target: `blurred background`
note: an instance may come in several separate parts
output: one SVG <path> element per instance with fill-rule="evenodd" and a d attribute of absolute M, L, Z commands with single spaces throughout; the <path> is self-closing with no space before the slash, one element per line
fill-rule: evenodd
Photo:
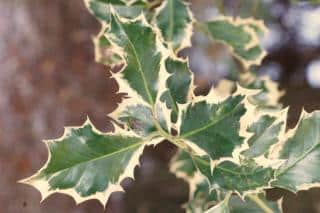
<path fill-rule="evenodd" d="M 141 213 L 184 212 L 180 206 L 188 199 L 188 185 L 168 172 L 168 163 L 176 148 L 165 142 L 154 148 L 148 147 L 141 158 L 142 166 L 135 170 L 136 180 L 126 180 L 122 183 L 127 193 L 114 193 L 105 209 L 96 201 L 89 201 L 77 206 L 70 197 L 63 195 L 54 195 L 40 204 L 40 193 L 29 186 L 17 184 L 17 180 L 31 175 L 43 165 L 47 158 L 47 150 L 41 140 L 61 137 L 64 126 L 81 125 L 88 114 L 100 131 L 111 131 L 111 126 L 106 114 L 114 110 L 122 97 L 116 93 L 118 84 L 109 79 L 110 70 L 94 62 L 94 49 L 90 38 L 99 31 L 99 24 L 87 11 L 82 0 L 0 0 L 0 176 L 0 212 L 9 213 L 81 213 L 90 212 Z M 286 95 L 280 100 L 286 106 L 290 105 L 289 118 L 289 126 L 293 128 L 303 106 L 307 111 L 320 109 L 320 5 L 311 1 L 261 0 L 259 4 L 252 0 L 226 0 L 224 9 L 226 14 L 238 15 L 245 17 L 254 15 L 265 20 L 270 32 L 263 42 L 269 53 L 258 72 L 269 75 L 280 83 L 280 87 L 286 90 Z M 227 53 L 216 44 L 209 44 L 206 38 L 196 33 L 193 38 L 194 48 L 184 51 L 191 59 L 190 65 L 196 76 L 196 81 L 202 91 L 206 91 L 211 85 L 216 83 L 219 79 L 232 76 L 235 66 Z M 276 199 L 284 195 L 284 212 L 320 212 L 320 190 L 313 189 L 300 192 L 296 195 L 278 190 L 268 191 L 269 199 Z M 218 15 L 217 2 L 213 0 L 192 0 L 192 9 L 198 19 L 206 20 Z"/>

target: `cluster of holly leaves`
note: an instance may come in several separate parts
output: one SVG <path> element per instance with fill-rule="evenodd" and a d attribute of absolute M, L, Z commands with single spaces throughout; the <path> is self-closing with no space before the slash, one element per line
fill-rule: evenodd
<path fill-rule="evenodd" d="M 275 83 L 266 77 L 258 77 L 250 71 L 252 66 L 258 66 L 266 53 L 261 46 L 260 38 L 267 30 L 263 21 L 250 18 L 230 17 L 222 15 L 214 19 L 201 22 L 194 19 L 188 3 L 183 0 L 167 0 L 152 2 L 145 0 L 85 0 L 88 10 L 101 22 L 102 27 L 100 32 L 94 39 L 97 61 L 110 66 L 121 65 L 121 71 L 111 73 L 119 86 L 119 92 L 128 94 L 119 105 L 116 111 L 108 115 L 113 119 L 114 129 L 113 133 L 103 133 L 97 130 L 88 119 L 82 126 L 65 128 L 65 133 L 61 138 L 45 141 L 49 152 L 49 158 L 46 164 L 34 175 L 22 182 L 33 186 L 40 191 L 43 199 L 56 192 L 67 194 L 73 197 L 77 203 L 90 199 L 98 199 L 104 206 L 112 192 L 123 190 L 120 184 L 123 179 L 129 177 L 134 178 L 134 168 L 139 165 L 139 159 L 146 145 L 156 145 L 166 139 L 180 148 L 170 165 L 171 171 L 188 182 L 190 187 L 190 201 L 183 206 L 187 212 L 281 212 L 281 203 L 268 201 L 265 197 L 265 190 L 276 187 L 295 192 L 318 186 L 320 181 L 320 112 L 302 113 L 300 119 L 293 130 L 286 131 L 287 109 L 283 109 L 278 101 L 282 94 Z M 191 38 L 194 30 L 201 30 L 213 42 L 222 42 L 247 72 L 240 75 L 237 83 L 223 80 L 206 95 L 196 97 L 193 73 L 189 69 L 188 59 L 177 56 L 180 51 L 191 45 Z"/>

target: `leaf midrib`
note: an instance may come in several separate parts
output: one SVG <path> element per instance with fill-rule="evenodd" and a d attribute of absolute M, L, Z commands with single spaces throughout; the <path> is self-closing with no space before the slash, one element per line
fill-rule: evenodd
<path fill-rule="evenodd" d="M 148 86 L 146 78 L 145 78 L 141 63 L 134 45 L 133 44 L 129 37 L 127 32 L 123 27 L 121 23 L 117 21 L 121 28 L 124 32 L 126 37 L 135 57 L 136 61 L 138 65 L 138 70 L 140 74 L 143 81 L 144 87 L 147 93 L 148 98 L 150 103 L 153 105 L 154 105 L 154 101 Z"/>
<path fill-rule="evenodd" d="M 282 175 L 286 172 L 292 168 L 299 162 L 304 159 L 307 155 L 314 151 L 320 144 L 319 145 L 319 140 L 318 138 L 318 143 L 316 144 L 305 153 L 295 160 L 290 166 L 286 168 L 281 172 L 277 174 L 276 173 L 276 177 L 278 177 Z"/>
<path fill-rule="evenodd" d="M 173 4 L 173 0 L 169 0 L 168 2 L 169 6 L 169 23 L 168 38 L 169 41 L 172 41 L 173 37 L 173 31 L 174 23 L 173 25 L 174 20 L 173 16 L 174 16 Z"/>
<path fill-rule="evenodd" d="M 143 144 L 146 141 L 142 141 L 138 143 L 136 143 L 134 144 L 124 148 L 116 151 L 117 152 L 110 153 L 103 155 L 100 156 L 92 159 L 87 160 L 77 163 L 76 164 L 60 170 L 50 173 L 44 173 L 47 175 L 53 175 L 57 173 L 61 173 L 74 167 L 78 166 L 82 164 L 86 164 L 95 161 L 105 158 L 108 158 L 123 152 L 127 151 L 136 147 Z"/>

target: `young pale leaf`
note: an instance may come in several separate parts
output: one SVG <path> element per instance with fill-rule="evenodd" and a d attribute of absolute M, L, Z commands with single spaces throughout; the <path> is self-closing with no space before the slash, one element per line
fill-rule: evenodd
<path fill-rule="evenodd" d="M 247 142 L 250 148 L 246 150 L 241 154 L 245 155 L 248 158 L 254 158 L 264 154 L 268 152 L 271 146 L 275 144 L 279 141 L 279 136 L 281 129 L 284 129 L 284 125 L 285 121 L 281 120 L 283 119 L 278 120 L 277 117 L 272 116 L 268 115 L 264 115 L 259 118 L 259 120 L 252 124 L 247 130 L 249 132 L 253 134 L 248 140 Z"/>
<path fill-rule="evenodd" d="M 110 27 L 105 35 L 108 40 L 114 45 L 123 50 L 120 53 L 124 60 L 125 64 L 121 72 L 116 73 L 112 76 L 119 82 L 120 92 L 128 93 L 129 97 L 141 97 L 148 103 L 153 106 L 157 97 L 160 71 L 162 67 L 161 65 L 162 61 L 163 53 L 164 50 L 162 45 L 155 30 L 148 24 L 143 15 L 134 20 L 126 20 L 117 16 L 116 14 L 112 14 L 111 18 Z"/>
<path fill-rule="evenodd" d="M 152 111 L 149 107 L 141 105 L 135 105 L 131 106 L 128 106 L 126 110 L 120 115 L 119 120 L 127 124 L 129 128 L 136 132 L 137 134 L 142 135 L 144 136 L 152 133 L 153 132 L 157 131 L 157 129 L 154 124 L 153 118 Z"/>
<path fill-rule="evenodd" d="M 279 85 L 275 82 L 271 80 L 268 76 L 258 76 L 250 72 L 246 72 L 248 73 L 241 74 L 237 77 L 237 81 L 233 81 L 224 79 L 220 81 L 216 87 L 216 90 L 220 93 L 225 96 L 230 95 L 235 91 L 236 87 L 236 83 L 239 83 L 243 88 L 251 89 L 260 90 L 260 92 L 250 97 L 250 102 L 258 107 L 258 110 L 266 110 L 270 111 L 282 109 L 282 105 L 279 103 L 279 99 L 284 95 L 283 91 L 279 90 Z"/>
<path fill-rule="evenodd" d="M 88 120 L 83 126 L 79 127 L 66 128 L 65 135 L 61 138 L 46 142 L 50 154 L 47 162 L 43 168 L 37 173 L 31 177 L 21 182 L 29 184 L 40 190 L 43 199 L 56 192 L 64 193 L 73 197 L 77 203 L 90 199 L 98 199 L 104 206 L 111 192 L 122 190 L 120 183 L 125 177 L 133 177 L 134 167 L 139 164 L 139 157 L 142 153 L 146 143 L 155 145 L 156 141 L 151 141 L 123 132 L 119 129 L 115 133 L 109 134 L 99 133 Z"/>
<path fill-rule="evenodd" d="M 236 196 L 231 196 L 230 198 L 226 198 L 217 205 L 205 212 L 207 213 L 219 213 L 223 212 L 228 213 L 252 213 L 265 212 L 280 213 L 282 212 L 281 207 L 281 200 L 277 202 L 268 201 L 263 193 L 261 193 L 261 194 L 248 197 L 246 197 L 243 201 L 240 197 Z M 261 203 L 262 201 L 263 207 L 259 206 L 258 203 Z M 255 200 L 258 199 L 260 200 L 258 202 L 252 201 Z"/>
<path fill-rule="evenodd" d="M 205 157 L 193 157 L 193 162 L 199 170 L 207 179 L 210 183 L 210 188 L 213 189 L 227 191 L 232 191 L 242 195 L 249 192 L 258 191 L 264 188 L 270 188 L 270 183 L 274 178 L 274 170 L 269 167 L 264 167 L 260 166 L 252 160 L 242 160 L 240 164 L 235 163 L 230 161 L 224 161 L 220 163 L 215 166 L 211 173 L 211 167 L 210 160 Z"/>
<path fill-rule="evenodd" d="M 279 158 L 288 160 L 276 171 L 276 180 L 271 185 L 289 190 L 293 192 L 318 186 L 320 185 L 320 175 L 319 171 L 320 155 L 320 112 L 316 111 L 310 114 L 303 112 L 300 120 L 298 123 L 296 128 L 288 133 L 289 136 L 280 152 Z"/>
<path fill-rule="evenodd" d="M 266 54 L 265 50 L 261 47 L 259 39 L 259 35 L 266 33 L 266 28 L 262 21 L 258 21 L 253 19 L 242 19 L 238 17 L 235 20 L 231 17 L 221 16 L 214 20 L 206 23 L 208 33 L 212 38 L 216 40 L 224 43 L 230 47 L 233 55 L 241 61 L 245 68 L 249 68 L 251 65 L 259 65 Z"/>
<path fill-rule="evenodd" d="M 227 191 L 232 191 L 236 192 L 240 194 L 246 194 L 246 193 L 270 187 L 270 183 L 274 178 L 274 170 L 271 168 L 265 168 L 256 164 L 253 160 L 248 160 L 248 162 L 243 162 L 239 165 L 230 161 L 224 161 L 219 164 L 214 168 L 211 179 L 210 178 L 211 185 Z"/>
<path fill-rule="evenodd" d="M 187 61 L 177 58 L 170 57 L 166 59 L 165 64 L 167 72 L 170 74 L 166 82 L 166 89 L 161 96 L 161 100 L 165 102 L 168 108 L 172 110 L 171 115 L 171 119 L 174 123 L 177 119 L 179 109 L 178 104 L 182 104 L 186 103 L 189 99 L 191 95 L 191 84 L 193 81 L 193 76 L 189 68 Z"/>
<path fill-rule="evenodd" d="M 242 103 L 245 97 L 242 95 L 235 95 L 219 103 L 209 103 L 206 101 L 200 101 L 188 104 L 182 112 L 179 123 L 180 122 L 179 137 L 186 140 L 190 143 L 201 149 L 210 156 L 211 159 L 216 160 L 225 157 L 231 157 L 233 152 L 237 146 L 240 146 L 243 142 L 243 138 L 239 136 L 240 122 L 240 118 L 245 114 L 246 110 L 243 103 Z"/>
<path fill-rule="evenodd" d="M 189 8 L 189 5 L 182 0 L 165 0 L 159 8 L 155 17 L 155 23 L 160 29 L 162 35 L 164 39 L 173 50 L 177 52 L 180 50 L 185 48 L 191 45 L 192 30 L 193 20 L 193 16 Z"/>
<path fill-rule="evenodd" d="M 111 11 L 111 7 L 115 9 L 115 10 L 121 17 L 130 18 L 134 18 L 141 14 L 141 13 L 146 6 L 146 1 L 142 0 L 135 0 L 131 1 L 125 0 L 85 0 L 86 5 L 90 12 L 97 18 L 101 21 L 107 23 L 111 21 L 112 12 Z"/>

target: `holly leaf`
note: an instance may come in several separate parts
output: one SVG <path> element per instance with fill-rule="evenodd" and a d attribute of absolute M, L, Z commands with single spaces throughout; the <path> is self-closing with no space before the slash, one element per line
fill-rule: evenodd
<path fill-rule="evenodd" d="M 130 133 L 117 128 L 115 132 L 106 134 L 102 133 L 95 129 L 89 120 L 82 126 L 66 128 L 64 135 L 61 138 L 45 142 L 49 152 L 49 158 L 46 164 L 34 175 L 20 182 L 31 185 L 40 191 L 43 199 L 56 192 L 67 194 L 73 197 L 77 203 L 90 199 L 98 199 L 104 206 L 112 192 L 122 190 L 120 184 L 123 179 L 127 177 L 134 177 L 134 169 L 139 163 L 139 157 L 142 153 L 145 145 L 154 145 L 160 141 L 151 138 L 142 138 Z"/>
<path fill-rule="evenodd" d="M 169 74 L 166 83 L 166 87 L 164 90 L 160 100 L 166 103 L 167 107 L 172 110 L 171 115 L 171 121 L 176 122 L 179 111 L 178 104 L 185 104 L 189 100 L 192 95 L 192 91 L 191 84 L 193 81 L 193 76 L 189 68 L 188 62 L 180 58 L 176 58 L 168 57 L 165 62 L 166 69 Z"/>
<path fill-rule="evenodd" d="M 159 28 L 164 39 L 168 44 L 168 46 L 176 52 L 187 47 L 191 45 L 192 30 L 193 20 L 193 16 L 189 7 L 189 5 L 182 0 L 165 0 L 156 12 L 155 18 L 154 22 Z"/>
<path fill-rule="evenodd" d="M 250 192 L 259 192 L 263 189 L 270 187 L 270 182 L 274 180 L 274 170 L 270 167 L 263 167 L 257 164 L 254 160 L 248 159 L 241 160 L 239 164 L 228 160 L 221 162 L 214 166 L 213 171 L 211 168 L 212 164 L 208 158 L 204 156 L 200 157 L 193 157 L 193 163 L 199 170 L 207 179 L 210 184 L 210 190 L 217 190 L 227 192 L 229 191 L 236 192 L 241 195 L 244 195 Z"/>
<path fill-rule="evenodd" d="M 93 38 L 95 49 L 95 58 L 97 62 L 113 67 L 123 63 L 118 49 L 111 45 L 110 41 L 104 36 L 106 30 L 109 26 L 113 12 L 116 12 L 119 16 L 127 18 L 134 18 L 138 16 L 143 12 L 146 7 L 147 3 L 143 0 L 135 0 L 131 1 L 125 0 L 84 0 L 85 3 L 88 9 L 101 23 L 102 27 L 99 34 Z"/>
<path fill-rule="evenodd" d="M 129 97 L 139 99 L 141 98 L 152 106 L 154 106 L 158 92 L 159 82 L 162 66 L 162 60 L 165 53 L 166 52 L 162 45 L 156 32 L 145 20 L 144 15 L 134 20 L 126 20 L 117 16 L 114 12 L 111 17 L 110 26 L 105 34 L 106 38 L 115 46 L 120 49 L 119 54 L 122 57 L 125 64 L 121 71 L 113 74 L 113 76 L 117 81 L 119 85 L 119 92 L 128 93 Z"/>
<path fill-rule="evenodd" d="M 243 65 L 246 69 L 253 65 L 259 65 L 266 54 L 265 50 L 261 46 L 259 38 L 261 35 L 266 33 L 266 28 L 262 21 L 255 20 L 250 18 L 244 19 L 238 17 L 234 18 L 225 16 L 221 16 L 213 20 L 206 23 L 206 27 L 209 35 L 215 40 L 223 43 L 230 47 L 231 52 Z"/>
<path fill-rule="evenodd" d="M 257 105 L 260 109 L 264 109 L 269 110 L 275 109 L 277 110 L 282 108 L 281 102 L 280 104 L 279 102 L 280 98 L 284 95 L 284 91 L 280 90 L 277 82 L 271 80 L 269 76 L 258 76 L 251 72 L 247 72 L 249 73 L 241 74 L 239 77 L 240 85 L 241 85 L 246 88 L 251 89 L 259 89 L 260 91 L 259 93 L 251 97 L 250 100 L 253 104 Z"/>
<path fill-rule="evenodd" d="M 320 112 L 316 111 L 310 114 L 303 112 L 299 121 L 295 129 L 292 130 L 287 133 L 287 138 L 281 149 L 278 157 L 281 159 L 286 159 L 285 163 L 276 171 L 276 180 L 272 184 L 273 186 L 283 188 L 295 192 L 308 189 L 312 187 L 318 187 L 320 182 L 319 164 L 320 160 Z"/>
<path fill-rule="evenodd" d="M 277 111 L 281 109 L 283 105 L 279 101 L 282 96 L 285 95 L 283 91 L 279 89 L 279 84 L 271 80 L 269 76 L 258 76 L 251 72 L 246 72 L 248 73 L 238 74 L 236 81 L 233 81 L 224 79 L 219 81 L 215 89 L 223 96 L 227 96 L 232 94 L 236 89 L 236 82 L 244 88 L 255 90 L 260 90 L 260 92 L 249 97 L 251 103 L 257 106 L 258 110 L 267 111 Z"/>
<path fill-rule="evenodd" d="M 179 138 L 186 140 L 189 145 L 200 149 L 199 155 L 208 154 L 212 160 L 217 160 L 224 157 L 231 157 L 236 147 L 240 146 L 243 142 L 243 138 L 239 135 L 240 125 L 240 118 L 245 114 L 246 110 L 243 103 L 245 96 L 241 95 L 236 95 L 230 97 L 223 101 L 215 103 L 210 103 L 206 100 L 210 100 L 207 96 L 205 100 L 195 101 L 186 105 L 185 106 L 181 113 L 180 119 L 177 126 L 179 126 Z"/>

